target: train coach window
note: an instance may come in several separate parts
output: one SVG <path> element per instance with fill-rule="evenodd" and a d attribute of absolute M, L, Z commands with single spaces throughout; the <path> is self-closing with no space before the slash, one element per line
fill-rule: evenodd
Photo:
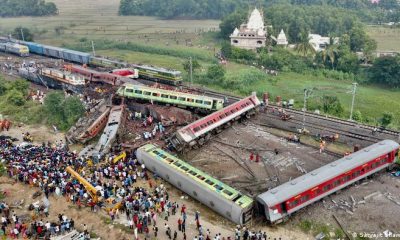
<path fill-rule="evenodd" d="M 209 101 L 204 101 L 204 104 L 207 105 L 211 105 L 213 103 Z"/>
<path fill-rule="evenodd" d="M 204 176 L 200 175 L 198 175 L 197 178 L 201 179 L 199 180 L 204 180 L 206 178 Z"/>
<path fill-rule="evenodd" d="M 218 191 L 222 191 L 223 189 L 223 187 L 217 184 L 214 186 Z"/>
<path fill-rule="evenodd" d="M 336 180 L 335 182 L 334 180 L 333 187 L 336 187 L 340 185 L 340 180 Z"/>
<path fill-rule="evenodd" d="M 196 103 L 201 104 L 204 102 L 201 100 L 195 100 Z"/>
<path fill-rule="evenodd" d="M 305 201 L 309 200 L 309 195 L 305 195 L 301 197 L 301 202 L 305 202 Z"/>
<path fill-rule="evenodd" d="M 205 181 L 205 182 L 210 185 L 213 186 L 215 183 L 208 179 Z"/>
<path fill-rule="evenodd" d="M 186 171 L 190 171 L 188 170 L 190 169 L 185 166 L 181 166 L 180 168 L 185 171 L 188 172 Z"/>
<path fill-rule="evenodd" d="M 158 93 L 152 93 L 152 96 L 158 96 Z"/>
<path fill-rule="evenodd" d="M 173 163 L 175 161 L 169 158 L 167 158 L 166 161 L 170 162 L 168 163 Z"/>
<path fill-rule="evenodd" d="M 178 162 L 174 162 L 174 165 L 178 167 L 180 167 L 182 165 Z"/>
<path fill-rule="evenodd" d="M 193 102 L 193 99 L 189 98 L 187 98 L 188 103 L 189 102 Z"/>
<path fill-rule="evenodd" d="M 193 191 L 193 194 L 196 198 L 197 196 L 197 192 Z"/>
<path fill-rule="evenodd" d="M 329 190 L 331 188 L 329 186 L 331 185 L 327 185 L 323 187 L 323 191 L 325 192 Z"/>
<path fill-rule="evenodd" d="M 200 130 L 202 128 L 198 127 L 195 127 L 193 130 L 196 132 Z"/>
<path fill-rule="evenodd" d="M 175 96 L 170 96 L 170 99 L 176 100 L 178 98 Z"/>
<path fill-rule="evenodd" d="M 164 94 L 162 94 L 161 97 L 164 98 L 168 98 L 168 95 Z"/>
<path fill-rule="evenodd" d="M 190 174 L 194 176 L 196 176 L 198 174 L 192 170 L 188 172 L 190 173 Z"/>
<path fill-rule="evenodd" d="M 151 92 L 148 92 L 144 91 L 144 95 L 151 95 Z"/>
<path fill-rule="evenodd" d="M 184 97 L 178 97 L 178 100 L 181 101 L 186 101 L 186 98 Z"/>
<path fill-rule="evenodd" d="M 234 194 L 228 190 L 224 190 L 223 193 L 229 196 L 232 196 Z"/>
<path fill-rule="evenodd" d="M 132 89 L 127 89 L 129 88 L 125 89 L 125 92 L 129 93 L 133 93 L 135 91 Z"/>
<path fill-rule="evenodd" d="M 207 122 L 208 125 L 212 125 L 213 124 L 213 120 L 211 120 Z"/>

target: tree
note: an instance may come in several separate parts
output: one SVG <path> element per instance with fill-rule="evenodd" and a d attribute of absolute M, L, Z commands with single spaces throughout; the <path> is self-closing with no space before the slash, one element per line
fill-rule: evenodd
<path fill-rule="evenodd" d="M 15 38 L 21 40 L 29 41 L 33 41 L 34 40 L 34 36 L 28 28 L 22 27 L 18 27 L 14 29 L 13 36 Z"/>
<path fill-rule="evenodd" d="M 235 28 L 239 27 L 240 25 L 246 21 L 247 15 L 245 11 L 237 11 L 223 18 L 219 26 L 220 30 L 220 36 L 223 38 L 229 38 L 230 34 L 232 34 Z"/>
<path fill-rule="evenodd" d="M 391 123 L 393 119 L 393 114 L 391 113 L 385 112 L 382 117 L 381 120 L 381 124 L 383 127 L 387 127 L 390 123 L 391 125 Z"/>
<path fill-rule="evenodd" d="M 324 64 L 328 61 L 330 62 L 330 65 L 332 69 L 335 69 L 335 65 L 337 54 L 337 50 L 338 52 L 337 46 L 334 42 L 334 41 L 333 37 L 330 37 L 330 41 L 326 48 L 322 53 L 323 60 Z"/>
<path fill-rule="evenodd" d="M 215 83 L 216 82 L 223 82 L 225 79 L 225 72 L 226 72 L 224 68 L 221 65 L 215 64 L 208 67 L 206 76 L 210 81 Z"/>
<path fill-rule="evenodd" d="M 57 125 L 60 129 L 65 130 L 72 126 L 84 113 L 85 109 L 82 103 L 78 98 L 73 96 L 65 98 L 64 93 L 57 91 L 56 92 L 52 92 L 47 95 L 44 101 L 44 108 L 48 116 L 48 123 L 52 124 Z"/>
<path fill-rule="evenodd" d="M 78 119 L 82 116 L 85 111 L 85 109 L 82 103 L 79 98 L 75 96 L 70 96 L 72 97 L 67 97 L 63 103 L 63 116 L 67 126 L 71 126 L 75 124 Z"/>
<path fill-rule="evenodd" d="M 232 47 L 230 43 L 231 42 L 224 41 L 222 44 L 221 48 L 221 52 L 223 56 L 223 57 L 228 58 L 230 58 L 232 54 Z"/>
<path fill-rule="evenodd" d="M 192 59 L 192 69 L 193 75 L 194 73 L 197 69 L 201 68 L 201 66 L 197 60 L 196 59 Z M 182 63 L 184 64 L 182 64 L 185 71 L 189 74 L 190 74 L 190 61 L 189 59 L 186 61 Z"/>
<path fill-rule="evenodd" d="M 24 95 L 27 95 L 28 93 L 29 88 L 30 84 L 29 82 L 23 79 L 17 79 L 19 80 L 12 81 L 10 84 L 10 88 L 13 89 L 14 89 L 20 92 Z"/>
<path fill-rule="evenodd" d="M 296 51 L 304 56 L 304 57 L 311 53 L 311 54 L 315 54 L 315 50 L 312 45 L 309 41 L 310 39 L 307 32 L 302 32 L 300 35 L 299 42 L 296 46 Z"/>
<path fill-rule="evenodd" d="M 370 69 L 370 81 L 373 82 L 393 87 L 400 87 L 400 57 L 398 56 L 396 57 L 389 57 L 377 58 L 374 62 L 373 66 Z"/>
<path fill-rule="evenodd" d="M 4 17 L 27 16 L 43 16 L 54 15 L 58 13 L 57 7 L 56 7 L 55 3 L 51 2 L 46 2 L 43 0 L 20 0 L 16 1 L 4 0 L 0 0 L 0 17 Z"/>
<path fill-rule="evenodd" d="M 340 116 L 343 114 L 344 110 L 343 106 L 341 104 L 339 99 L 335 96 L 324 95 L 322 99 L 323 107 L 323 111 L 326 113 L 332 114 L 336 116 Z"/>

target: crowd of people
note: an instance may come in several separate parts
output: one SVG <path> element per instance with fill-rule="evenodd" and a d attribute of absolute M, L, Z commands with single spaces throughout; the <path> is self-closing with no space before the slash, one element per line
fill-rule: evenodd
<path fill-rule="evenodd" d="M 41 219 L 34 217 L 31 219 L 27 219 L 23 216 L 18 216 L 14 210 L 10 210 L 10 208 L 6 202 L 0 202 L 1 225 L 0 234 L 0 239 L 40 239 L 50 239 L 51 236 L 63 235 L 68 232 L 69 232 L 75 228 L 75 223 L 73 219 L 70 219 L 65 215 L 60 214 L 58 221 L 54 222 L 44 221 L 41 217 Z M 90 234 L 86 231 L 82 233 L 82 237 L 83 236 Z"/>
<path fill-rule="evenodd" d="M 159 232 L 166 231 L 162 238 L 175 239 L 188 239 L 187 232 L 187 206 L 171 199 L 166 187 L 161 183 L 157 184 L 157 175 L 151 177 L 145 166 L 137 161 L 134 152 L 125 159 L 114 163 L 111 159 L 95 166 L 88 166 L 85 159 L 66 149 L 64 144 L 51 145 L 51 144 L 17 146 L 9 140 L 0 140 L 0 160 L 6 163 L 8 176 L 23 183 L 39 187 L 47 199 L 53 195 L 63 196 L 74 204 L 90 207 L 92 211 L 105 213 L 109 216 L 111 221 L 125 222 L 132 231 L 135 239 L 149 239 L 160 236 Z M 74 227 L 74 222 L 70 220 L 66 221 L 62 215 L 58 224 L 44 223 L 36 220 L 29 227 L 21 221 L 10 225 L 6 221 L 2 226 L 3 233 L 7 234 L 12 228 L 15 234 L 45 234 L 49 235 L 62 233 Z M 192 237 L 196 240 L 212 239 L 216 240 L 231 239 L 267 239 L 266 232 L 253 232 L 238 227 L 231 237 L 223 237 L 220 233 L 211 234 L 210 230 L 203 228 L 200 219 L 200 213 L 196 211 L 194 220 L 196 228 Z M 64 169 L 68 166 L 72 166 L 84 178 L 98 190 L 98 195 L 104 200 L 95 202 L 86 186 L 71 177 Z M 172 226 L 168 225 L 171 215 L 179 220 Z M 9 215 L 2 207 L 2 215 L 7 219 Z M 146 184 L 139 187 L 138 181 Z M 4 202 L 1 206 L 7 206 Z M 99 211 L 103 208 L 107 211 Z"/>

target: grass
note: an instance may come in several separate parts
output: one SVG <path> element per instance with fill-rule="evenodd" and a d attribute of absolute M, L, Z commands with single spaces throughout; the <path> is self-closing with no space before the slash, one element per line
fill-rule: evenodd
<path fill-rule="evenodd" d="M 2 114 L 4 118 L 11 119 L 13 123 L 19 122 L 27 124 L 35 124 L 42 123 L 45 116 L 42 106 L 39 102 L 35 102 L 31 100 L 26 101 L 24 105 L 20 106 L 12 105 L 7 99 L 9 95 L 5 94 L 0 96 L 0 114 Z M 0 81 L 7 81 L 2 79 L 0 75 Z"/>
<path fill-rule="evenodd" d="M 337 228 L 334 228 L 323 223 L 319 223 L 308 220 L 305 219 L 300 221 L 297 226 L 305 233 L 310 234 L 310 232 L 313 236 L 317 236 L 319 233 L 323 233 L 325 235 L 324 239 L 344 239 L 344 233 L 341 229 Z M 334 237 L 331 237 L 330 233 L 334 233 Z"/>
<path fill-rule="evenodd" d="M 308 88 L 314 88 L 313 94 L 308 101 L 308 108 L 313 109 L 319 104 L 322 96 L 327 95 L 336 95 L 340 100 L 345 110 L 344 117 L 349 117 L 352 98 L 350 93 L 352 82 L 336 80 L 315 76 L 308 74 L 302 74 L 281 72 L 277 77 L 272 77 L 268 76 L 263 80 L 257 82 L 251 86 L 233 90 L 233 93 L 241 95 L 249 94 L 256 89 L 259 94 L 265 92 L 269 92 L 273 102 L 276 96 L 282 96 L 283 100 L 295 99 L 295 107 L 302 108 L 303 104 L 303 89 Z M 371 85 L 358 85 L 354 111 L 359 110 L 364 117 L 368 115 L 367 121 L 371 124 L 377 123 L 382 116 L 384 112 L 392 112 L 394 116 L 392 127 L 400 128 L 400 103 L 396 100 L 400 98 L 400 90 L 394 89 L 383 88 Z M 229 72 L 228 77 L 237 74 L 247 68 L 239 68 Z M 220 90 L 230 91 L 225 89 L 219 86 L 215 85 L 211 87 Z M 235 67 L 227 66 L 228 70 Z"/>
<path fill-rule="evenodd" d="M 381 51 L 400 51 L 400 46 L 399 42 L 400 36 L 400 28 L 393 28 L 386 26 L 368 26 L 367 31 L 368 35 L 377 41 L 378 45 L 378 50 Z"/>

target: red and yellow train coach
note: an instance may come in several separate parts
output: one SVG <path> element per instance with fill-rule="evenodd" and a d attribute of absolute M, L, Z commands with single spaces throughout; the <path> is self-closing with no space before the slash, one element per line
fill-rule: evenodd
<path fill-rule="evenodd" d="M 302 208 L 354 183 L 386 168 L 393 164 L 398 159 L 399 144 L 391 140 L 384 140 L 338 160 L 313 171 L 281 185 L 257 196 L 257 208 L 260 214 L 264 215 L 269 223 L 275 223 L 280 222 Z"/>

